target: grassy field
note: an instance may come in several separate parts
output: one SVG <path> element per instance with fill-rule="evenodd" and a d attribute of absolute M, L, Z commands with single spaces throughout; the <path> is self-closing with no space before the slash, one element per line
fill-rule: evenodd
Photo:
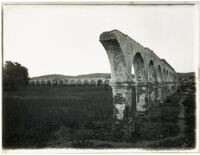
<path fill-rule="evenodd" d="M 51 147 L 100 148 L 111 147 L 115 148 L 124 147 L 160 148 L 171 148 L 176 147 L 180 148 L 184 147 L 189 148 L 194 147 L 194 108 L 194 90 L 190 89 L 186 93 L 180 92 L 172 97 L 164 104 L 153 108 L 149 113 L 149 117 L 138 117 L 136 120 L 136 130 L 131 141 L 124 142 L 124 140 L 113 138 L 111 130 L 112 114 L 112 92 L 110 88 L 97 87 L 39 87 L 33 88 L 29 87 L 13 92 L 4 92 L 3 97 L 3 146 L 6 148 L 38 148 Z M 184 96 L 186 98 L 183 103 L 186 107 L 186 111 L 191 115 L 186 116 L 186 126 L 182 137 L 177 137 L 181 131 L 178 116 L 180 108 L 178 102 Z"/>

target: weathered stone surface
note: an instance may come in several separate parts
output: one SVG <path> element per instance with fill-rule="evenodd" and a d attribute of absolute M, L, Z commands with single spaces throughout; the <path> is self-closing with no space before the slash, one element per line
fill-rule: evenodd
<path fill-rule="evenodd" d="M 134 124 L 133 117 L 134 113 L 135 105 L 132 104 L 132 84 L 130 83 L 123 83 L 121 84 L 111 84 L 111 85 L 113 92 L 113 123 L 112 127 L 114 132 L 122 134 L 123 137 L 130 137 L 130 135 L 134 130 Z"/>

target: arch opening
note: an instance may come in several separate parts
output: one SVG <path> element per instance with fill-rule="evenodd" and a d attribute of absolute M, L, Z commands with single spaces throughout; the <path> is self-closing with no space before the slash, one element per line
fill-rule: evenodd
<path fill-rule="evenodd" d="M 47 80 L 47 86 L 50 87 L 51 85 L 51 84 L 50 80 Z"/>
<path fill-rule="evenodd" d="M 103 82 L 100 78 L 97 82 L 97 86 L 103 86 Z"/>
<path fill-rule="evenodd" d="M 82 86 L 82 82 L 79 78 L 77 81 L 77 86 Z"/>
<path fill-rule="evenodd" d="M 90 86 L 96 86 L 96 84 L 95 80 L 91 80 L 90 82 Z"/>
<path fill-rule="evenodd" d="M 89 85 L 89 81 L 86 79 L 84 79 L 83 84 L 84 86 L 88 86 Z"/>
<path fill-rule="evenodd" d="M 157 81 L 156 78 L 156 73 L 154 65 L 154 62 L 151 60 L 149 64 L 148 75 L 148 82 L 151 83 L 155 83 Z"/>
<path fill-rule="evenodd" d="M 109 80 L 105 80 L 104 82 L 104 86 L 109 86 Z"/>
<path fill-rule="evenodd" d="M 160 82 L 161 83 L 163 78 L 162 75 L 162 73 L 160 65 L 158 67 L 157 82 Z"/>
<path fill-rule="evenodd" d="M 133 89 L 132 94 L 133 99 L 132 102 L 134 106 L 133 107 L 137 106 L 136 107 L 136 114 L 139 115 L 143 115 L 146 110 L 147 106 L 146 100 L 147 96 L 147 87 L 144 85 L 142 84 L 145 84 L 147 80 L 146 81 L 145 71 L 145 67 L 143 58 L 141 54 L 140 53 L 136 53 L 133 59 L 133 65 L 132 72 L 134 72 L 135 77 L 135 81 L 136 85 Z M 135 88 L 135 92 L 134 90 Z"/>
<path fill-rule="evenodd" d="M 166 82 L 168 82 L 169 81 L 168 76 L 168 69 L 166 72 Z"/>
<path fill-rule="evenodd" d="M 145 78 L 145 72 L 144 61 L 140 53 L 137 53 L 134 57 L 133 62 L 133 66 L 135 75 L 135 79 L 136 83 L 144 83 L 146 81 Z"/>
<path fill-rule="evenodd" d="M 166 72 L 164 68 L 163 71 L 163 82 L 166 82 Z"/>

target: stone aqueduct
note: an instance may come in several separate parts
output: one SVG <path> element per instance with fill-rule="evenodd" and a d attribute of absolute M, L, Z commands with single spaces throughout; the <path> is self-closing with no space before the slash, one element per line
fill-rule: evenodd
<path fill-rule="evenodd" d="M 107 53 L 110 65 L 111 71 L 111 77 L 110 86 L 112 87 L 113 97 L 113 130 L 124 133 L 124 135 L 130 135 L 134 130 L 134 122 L 135 116 L 144 115 L 151 107 L 159 104 L 163 104 L 167 97 L 171 95 L 177 91 L 179 83 L 178 79 L 178 75 L 174 69 L 163 59 L 160 59 L 154 52 L 149 49 L 144 47 L 132 39 L 128 36 L 117 30 L 112 30 L 114 31 L 104 32 L 101 34 L 99 39 L 105 49 Z M 134 68 L 136 81 L 135 84 L 131 76 L 132 70 L 132 64 Z"/>
<path fill-rule="evenodd" d="M 86 86 L 84 85 L 94 86 L 101 85 L 105 86 L 109 86 L 110 79 L 100 78 L 70 78 L 72 79 L 68 78 L 63 78 L 59 79 L 51 78 L 47 78 L 43 79 L 31 79 L 29 82 L 30 85 L 33 86 L 56 86 L 54 85 L 61 86 L 68 86 L 79 85 L 79 86 L 81 85 Z"/>

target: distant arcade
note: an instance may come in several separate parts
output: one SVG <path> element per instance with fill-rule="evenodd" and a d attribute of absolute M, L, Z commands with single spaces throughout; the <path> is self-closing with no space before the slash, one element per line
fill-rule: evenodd
<path fill-rule="evenodd" d="M 49 78 L 46 78 L 42 79 L 31 79 L 29 82 L 30 86 L 34 87 L 35 85 L 35 87 L 42 86 L 50 86 L 48 87 L 57 86 L 109 86 L 110 80 L 111 79 L 101 78 L 72 78 L 67 79 L 63 78 L 59 79 Z"/>

